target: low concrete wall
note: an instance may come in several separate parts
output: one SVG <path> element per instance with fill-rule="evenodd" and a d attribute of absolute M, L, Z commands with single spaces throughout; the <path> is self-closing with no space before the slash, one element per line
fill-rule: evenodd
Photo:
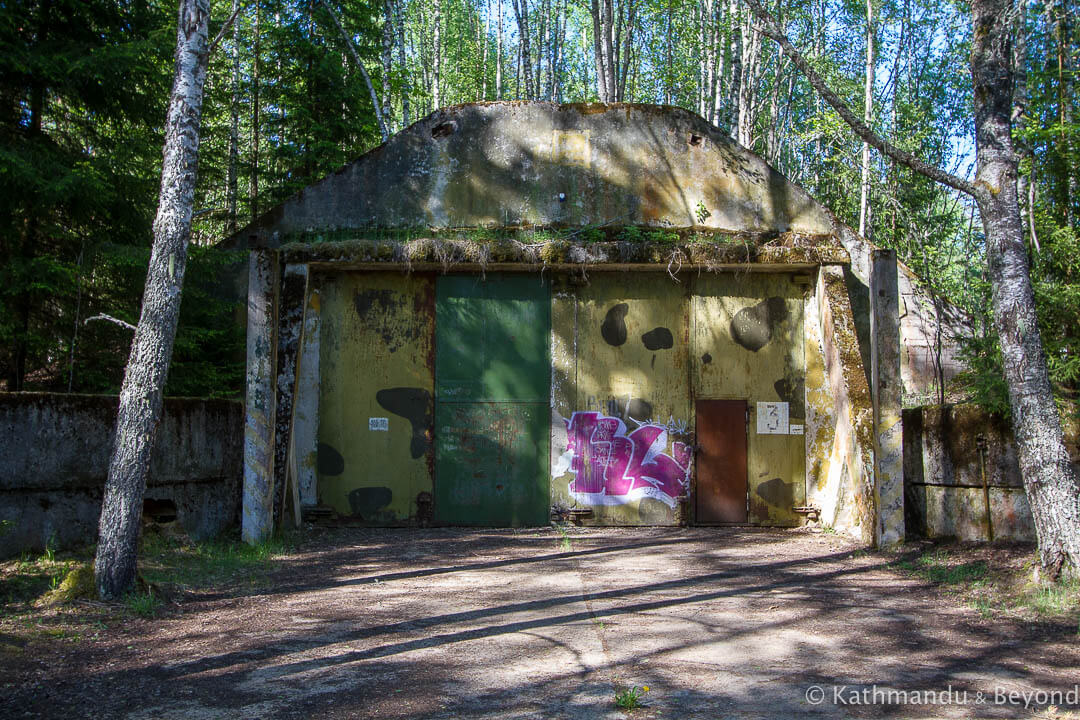
<path fill-rule="evenodd" d="M 103 489 L 107 473 L 118 400 L 115 396 L 32 393 L 0 393 L 0 521 L 0 558 L 28 550 L 40 550 L 51 540 L 57 548 L 95 543 Z M 193 538 L 208 538 L 235 524 L 239 516 L 242 464 L 243 403 L 237 401 L 174 398 L 165 400 L 165 415 L 158 432 L 145 498 L 149 500 L 170 501 L 176 506 L 176 519 Z"/>
<path fill-rule="evenodd" d="M 904 466 L 907 532 L 910 536 L 949 537 L 972 541 L 987 540 L 987 499 L 983 489 L 983 476 L 988 487 L 990 523 L 994 539 L 1035 541 L 1034 525 L 1021 478 L 1013 435 L 1007 423 L 972 405 L 946 405 L 904 410 Z"/>

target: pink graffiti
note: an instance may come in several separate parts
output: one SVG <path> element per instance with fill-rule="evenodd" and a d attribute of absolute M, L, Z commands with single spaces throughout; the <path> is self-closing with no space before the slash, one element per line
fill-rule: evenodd
<path fill-rule="evenodd" d="M 668 432 L 664 426 L 651 424 L 642 425 L 627 435 L 625 425 L 622 420 L 595 412 L 575 412 L 567 423 L 570 470 L 574 476 L 569 485 L 570 494 L 581 502 L 591 505 L 616 505 L 647 497 L 658 500 L 674 508 L 678 498 L 686 495 L 689 484 L 692 450 L 686 443 L 673 442 L 671 456 L 663 452 L 668 443 Z"/>

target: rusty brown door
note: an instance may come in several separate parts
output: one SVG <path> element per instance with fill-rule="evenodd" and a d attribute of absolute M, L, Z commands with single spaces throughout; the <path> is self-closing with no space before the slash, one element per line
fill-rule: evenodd
<path fill-rule="evenodd" d="M 696 400 L 696 430 L 698 446 L 697 452 L 696 519 L 698 523 L 747 523 L 747 404 L 745 400 Z"/>

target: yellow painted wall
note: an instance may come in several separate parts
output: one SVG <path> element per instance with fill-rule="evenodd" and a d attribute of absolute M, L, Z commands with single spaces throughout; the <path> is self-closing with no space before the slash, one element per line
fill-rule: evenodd
<path fill-rule="evenodd" d="M 808 288 L 791 273 L 738 273 L 698 274 L 692 280 L 691 319 L 691 367 L 696 398 L 747 399 L 750 410 L 748 433 L 748 518 L 752 524 L 787 526 L 799 525 L 802 519 L 790 508 L 805 505 L 805 451 L 803 434 L 758 434 L 757 429 L 757 402 L 788 402 L 790 424 L 804 425 L 805 417 L 804 303 Z"/>
<path fill-rule="evenodd" d="M 565 424 L 577 412 L 594 411 L 622 421 L 624 437 L 649 421 L 666 426 L 666 444 L 653 450 L 673 457 L 675 441 L 690 441 L 691 420 L 688 365 L 688 311 L 686 279 L 677 284 L 667 273 L 619 272 L 591 273 L 586 284 L 573 283 L 566 277 L 557 277 L 553 286 L 552 331 L 553 382 L 552 491 L 553 503 L 571 506 L 585 504 L 570 494 L 570 484 L 575 478 L 567 456 L 568 439 Z M 678 512 L 656 494 L 617 504 L 592 504 L 594 524 L 636 525 L 672 524 Z"/>
<path fill-rule="evenodd" d="M 432 491 L 431 439 L 433 403 L 434 277 L 427 275 L 382 272 L 327 274 L 321 282 L 321 381 L 319 411 L 318 495 L 321 503 L 333 507 L 340 515 L 360 519 L 366 524 L 405 524 L 415 517 L 417 494 Z"/>

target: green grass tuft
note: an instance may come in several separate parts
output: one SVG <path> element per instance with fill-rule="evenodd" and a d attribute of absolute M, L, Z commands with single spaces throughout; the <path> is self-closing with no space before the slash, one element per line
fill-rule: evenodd
<path fill-rule="evenodd" d="M 648 686 L 634 686 L 620 691 L 616 691 L 615 698 L 615 703 L 618 708 L 626 710 L 633 710 L 643 706 L 642 700 L 644 696 L 649 690 Z"/>
<path fill-rule="evenodd" d="M 125 596 L 123 603 L 130 612 L 137 616 L 145 618 L 151 618 L 155 616 L 162 602 L 152 591 L 147 590 L 144 592 L 134 591 Z"/>

